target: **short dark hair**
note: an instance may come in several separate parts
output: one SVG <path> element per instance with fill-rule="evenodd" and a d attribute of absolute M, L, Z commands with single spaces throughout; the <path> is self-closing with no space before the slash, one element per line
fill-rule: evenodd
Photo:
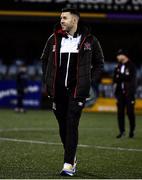
<path fill-rule="evenodd" d="M 77 18 L 80 18 L 80 14 L 76 8 L 64 8 L 60 11 L 63 12 L 70 12 L 70 13 L 75 15 L 79 17 Z"/>

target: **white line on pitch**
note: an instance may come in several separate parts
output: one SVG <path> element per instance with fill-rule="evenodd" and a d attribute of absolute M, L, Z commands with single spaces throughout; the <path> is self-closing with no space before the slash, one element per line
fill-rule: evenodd
<path fill-rule="evenodd" d="M 54 128 L 50 127 L 52 128 L 2 128 L 1 127 L 0 132 L 6 132 L 19 131 L 41 131 L 54 130 L 58 129 L 59 128 Z"/>
<path fill-rule="evenodd" d="M 99 149 L 108 150 L 123 151 L 139 152 L 142 152 L 142 149 L 127 148 L 115 147 L 100 146 L 90 145 L 80 144 L 77 146 L 84 148 L 92 148 Z M 42 141 L 30 140 L 26 140 L 18 139 L 8 138 L 0 137 L 0 141 L 8 141 L 15 142 L 24 143 L 39 144 L 55 145 L 62 145 L 61 143 L 51 142 Z"/>
<path fill-rule="evenodd" d="M 37 144 L 41 144 L 54 145 L 61 145 L 61 143 L 57 143 L 51 142 L 42 141 L 28 140 L 16 139 L 10 138 L 6 138 L 0 137 L 0 141 L 8 141 L 15 142 L 26 143 Z"/>
<path fill-rule="evenodd" d="M 7 132 L 22 131 L 43 131 L 52 130 L 56 130 L 59 128 L 57 127 L 58 128 L 54 127 L 49 127 L 51 128 L 0 128 L 0 132 Z M 100 131 L 100 129 L 108 131 L 106 130 L 111 130 L 108 128 L 103 129 L 105 128 L 97 128 L 91 127 L 89 128 L 79 128 L 81 129 L 85 129 L 92 130 L 97 129 L 95 130 L 99 129 Z"/>

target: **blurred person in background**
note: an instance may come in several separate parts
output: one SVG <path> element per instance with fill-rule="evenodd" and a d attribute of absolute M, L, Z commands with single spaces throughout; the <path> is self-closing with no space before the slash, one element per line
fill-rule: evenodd
<path fill-rule="evenodd" d="M 23 102 L 24 99 L 27 86 L 27 69 L 25 65 L 23 64 L 21 65 L 19 65 L 18 70 L 18 72 L 16 77 L 16 81 L 17 97 L 17 102 L 15 110 L 15 112 L 25 112 L 25 110 Z"/>
<path fill-rule="evenodd" d="M 60 175 L 67 176 L 73 176 L 75 172 L 77 162 L 76 159 L 76 153 L 78 141 L 78 131 L 79 121 L 83 107 L 84 107 L 87 96 L 88 98 L 91 82 L 92 81 L 96 81 L 99 77 L 102 71 L 104 63 L 104 58 L 102 50 L 97 38 L 92 35 L 88 27 L 80 24 L 80 16 L 79 12 L 75 9 L 71 8 L 66 8 L 62 10 L 60 17 L 60 24 L 56 27 L 54 32 L 47 41 L 41 57 L 42 63 L 43 75 L 43 79 L 45 86 L 46 84 L 48 94 L 53 101 L 53 110 L 56 117 L 58 121 L 61 140 L 63 144 L 64 150 L 64 163 L 62 171 L 61 170 Z"/>
<path fill-rule="evenodd" d="M 114 84 L 115 96 L 117 100 L 117 117 L 118 121 L 119 133 L 117 136 L 117 138 L 122 138 L 124 135 L 125 137 L 125 110 L 127 110 L 127 113 L 129 121 L 129 137 L 132 138 L 134 137 L 135 125 L 135 101 L 136 81 L 136 68 L 132 61 L 129 59 L 129 55 L 127 50 L 120 49 L 117 53 L 116 58 L 118 62 L 114 72 L 113 82 Z"/>

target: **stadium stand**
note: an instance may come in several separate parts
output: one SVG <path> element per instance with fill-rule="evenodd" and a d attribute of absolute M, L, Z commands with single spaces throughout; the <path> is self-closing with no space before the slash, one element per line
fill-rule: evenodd
<path fill-rule="evenodd" d="M 7 66 L 3 64 L 2 60 L 0 60 L 0 79 L 5 79 L 7 72 Z"/>

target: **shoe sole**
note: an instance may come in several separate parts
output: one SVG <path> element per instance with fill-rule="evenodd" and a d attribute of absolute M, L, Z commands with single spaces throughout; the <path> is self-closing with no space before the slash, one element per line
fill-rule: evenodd
<path fill-rule="evenodd" d="M 60 175 L 63 176 L 73 176 L 75 174 L 67 171 L 61 171 Z"/>

